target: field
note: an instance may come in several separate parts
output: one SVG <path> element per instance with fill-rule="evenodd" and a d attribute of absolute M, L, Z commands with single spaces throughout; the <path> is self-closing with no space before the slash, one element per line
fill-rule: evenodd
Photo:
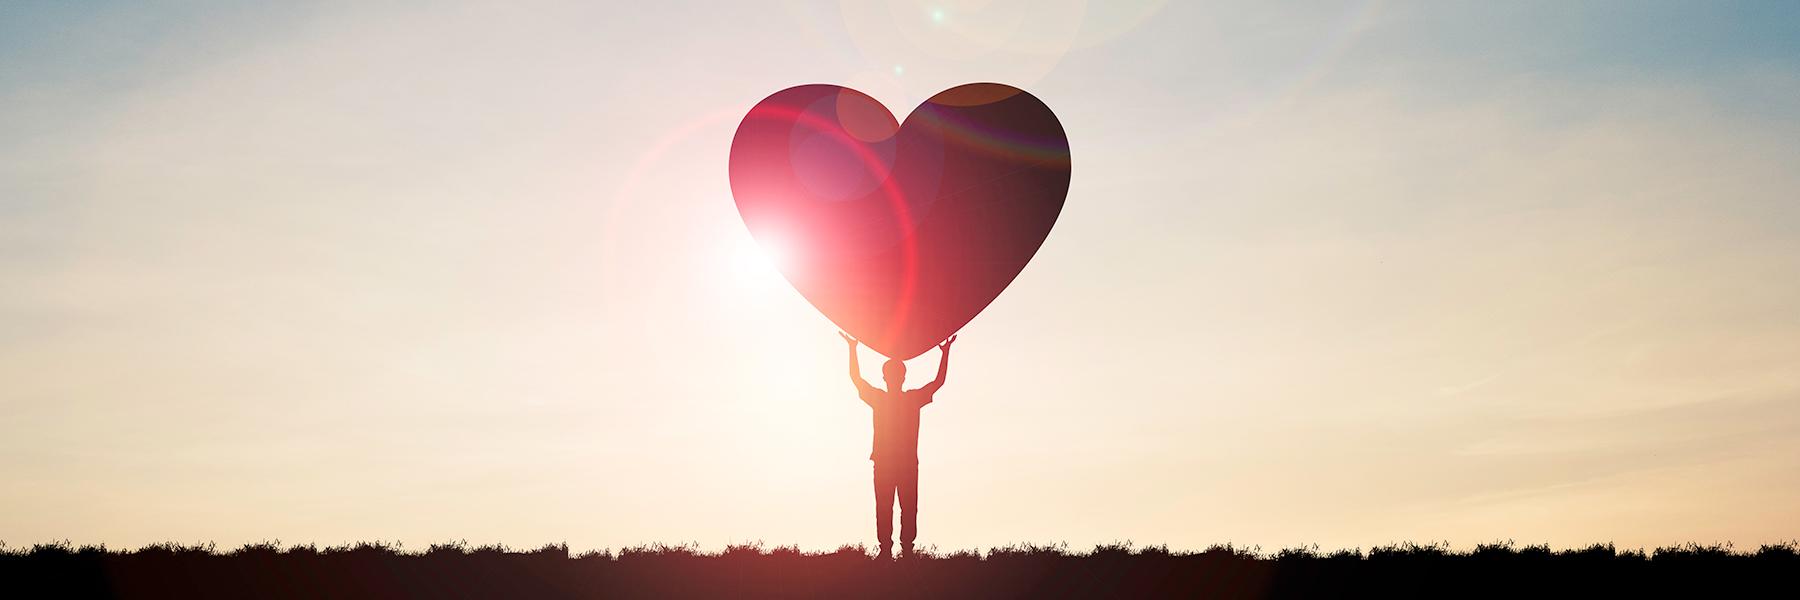
<path fill-rule="evenodd" d="M 268 543 L 221 552 L 210 546 L 156 545 L 129 551 L 55 544 L 0 551 L 0 596 L 226 598 L 265 597 L 504 597 L 508 598 L 723 597 L 1134 597 L 1153 596 L 1275 598 L 1310 597 L 1702 597 L 1792 594 L 1800 580 L 1800 555 L 1793 543 L 1739 552 L 1728 547 L 1691 545 L 1644 551 L 1619 551 L 1608 545 L 1562 551 L 1497 543 L 1458 553 L 1439 545 L 1406 544 L 1361 552 L 1291 549 L 1267 554 L 1223 545 L 1192 553 L 1109 544 L 1084 552 L 1070 552 L 1058 546 L 1023 546 L 927 555 L 900 561 L 875 561 L 858 546 L 821 554 L 751 544 L 708 553 L 689 547 L 656 546 L 573 555 L 562 545 L 527 551 L 449 543 L 411 553 L 387 544 L 365 544 L 321 549 Z"/>

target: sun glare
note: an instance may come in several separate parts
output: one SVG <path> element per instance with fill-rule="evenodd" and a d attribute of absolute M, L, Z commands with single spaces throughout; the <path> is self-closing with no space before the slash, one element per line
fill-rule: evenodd
<path fill-rule="evenodd" d="M 746 240 L 729 249 L 729 265 L 732 277 L 739 289 L 779 289 L 787 284 L 779 271 L 779 267 L 787 257 L 788 252 L 786 244 L 778 240 L 771 239 L 759 241 Z"/>

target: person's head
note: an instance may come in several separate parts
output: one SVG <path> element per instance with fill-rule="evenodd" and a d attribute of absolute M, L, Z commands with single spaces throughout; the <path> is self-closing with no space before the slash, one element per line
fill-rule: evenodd
<path fill-rule="evenodd" d="M 898 389 L 904 382 L 906 371 L 906 367 L 903 361 L 896 359 L 889 359 L 883 364 L 882 371 L 884 382 L 890 391 Z"/>

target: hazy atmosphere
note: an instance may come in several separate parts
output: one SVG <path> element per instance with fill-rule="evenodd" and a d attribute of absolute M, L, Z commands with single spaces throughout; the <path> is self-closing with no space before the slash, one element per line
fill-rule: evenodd
<path fill-rule="evenodd" d="M 922 543 L 952 550 L 1028 542 L 1360 547 L 1403 541 L 1655 545 L 1728 540 L 1743 548 L 1800 536 L 1800 3 L 1782 2 L 944 2 L 860 3 L 206 3 L 0 3 L 0 541 L 13 548 L 51 539 L 129 547 L 152 542 L 468 542 L 606 548 L 652 543 L 764 541 L 824 550 L 868 537 L 870 414 L 844 376 L 838 331 L 782 279 L 744 230 L 726 176 L 736 123 L 765 95 L 804 82 L 853 86 L 902 116 L 931 94 L 965 82 L 998 81 L 1028 90 L 1057 113 L 1070 141 L 1074 175 L 1062 216 L 1030 267 L 961 334 L 951 379 L 921 417 Z M 915 386 L 936 367 L 934 351 L 912 362 Z"/>

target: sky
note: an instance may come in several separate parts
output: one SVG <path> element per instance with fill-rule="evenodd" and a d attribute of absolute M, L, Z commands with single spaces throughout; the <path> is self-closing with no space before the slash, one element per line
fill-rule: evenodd
<path fill-rule="evenodd" d="M 872 545 L 868 408 L 854 396 L 835 329 L 784 281 L 746 233 L 730 196 L 726 160 L 737 119 L 767 94 L 805 82 L 854 86 L 901 115 L 940 89 L 983 80 L 1023 87 L 1055 110 L 1070 138 L 1074 175 L 1062 216 L 1039 253 L 1008 290 L 962 331 L 946 386 L 922 417 L 920 543 L 946 550 L 1028 543 L 1357 548 L 1400 542 L 1664 545 L 1729 541 L 1741 550 L 1800 537 L 1800 9 L 1792 2 L 995 2 L 314 3 L 6 2 L 0 8 L 0 540 L 13 548 L 57 539 L 127 548 L 155 542 L 480 543 L 601 549 L 649 543 Z M 912 386 L 932 376 L 936 352 L 913 361 Z"/>

